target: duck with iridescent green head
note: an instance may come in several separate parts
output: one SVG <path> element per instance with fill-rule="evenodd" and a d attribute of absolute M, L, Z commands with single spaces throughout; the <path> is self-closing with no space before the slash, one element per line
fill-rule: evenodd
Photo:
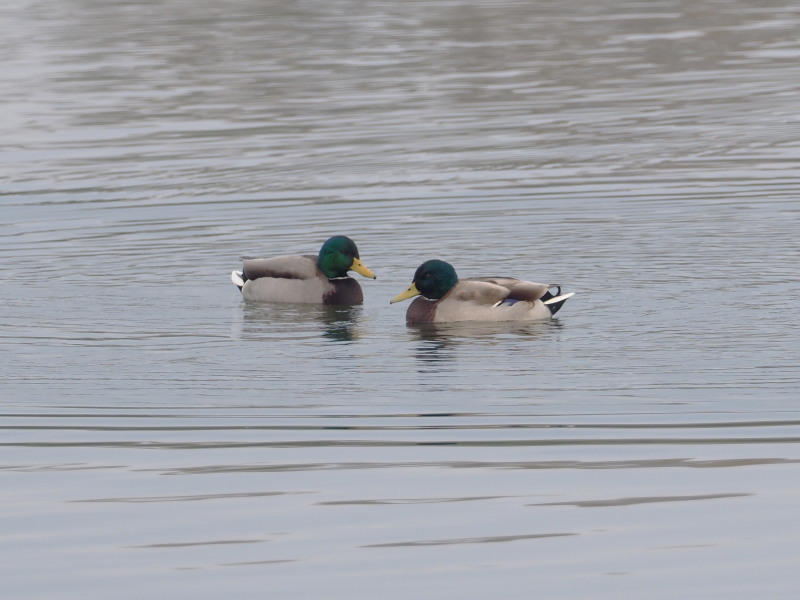
<path fill-rule="evenodd" d="M 353 305 L 363 303 L 363 293 L 358 282 L 347 274 L 351 270 L 374 280 L 377 276 L 360 260 L 359 252 L 354 242 L 346 236 L 334 236 L 325 241 L 317 255 L 290 255 L 259 259 L 244 258 L 242 271 L 232 271 L 231 280 L 240 289 L 245 300 L 272 302 L 313 303 L 335 305 Z"/>
<path fill-rule="evenodd" d="M 537 283 L 506 277 L 471 278 L 459 279 L 454 268 L 449 263 L 439 260 L 428 260 L 416 270 L 411 286 L 389 302 L 394 303 L 417 296 L 407 310 L 406 319 L 408 324 L 444 323 L 468 321 L 531 321 L 551 318 L 574 293 L 561 293 L 560 286 Z"/>

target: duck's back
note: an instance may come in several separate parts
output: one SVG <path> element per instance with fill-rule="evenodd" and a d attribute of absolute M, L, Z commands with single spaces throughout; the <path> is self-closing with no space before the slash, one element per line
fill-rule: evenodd
<path fill-rule="evenodd" d="M 506 299 L 523 300 L 531 302 L 538 300 L 547 293 L 549 285 L 507 277 L 486 277 L 484 278 L 468 278 L 459 281 L 459 287 L 463 283 L 463 289 L 478 296 L 487 298 L 486 302 L 492 304 Z"/>
<path fill-rule="evenodd" d="M 260 278 L 267 278 L 301 280 L 306 280 L 321 277 L 322 274 L 317 265 L 317 258 L 312 255 L 287 255 L 269 258 L 248 258 L 243 260 L 243 272 L 246 280 L 256 280 Z"/>

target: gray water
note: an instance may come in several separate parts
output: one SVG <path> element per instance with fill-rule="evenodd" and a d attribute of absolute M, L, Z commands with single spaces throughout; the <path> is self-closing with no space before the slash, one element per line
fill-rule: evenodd
<path fill-rule="evenodd" d="M 790 1 L 526 2 L 433 0 L 398 2 L 207 0 L 13 0 L 0 6 L 0 202 L 0 386 L 0 590 L 3 598 L 609 598 L 793 598 L 800 589 L 800 377 L 799 372 L 800 6 Z M 436 257 L 451 261 L 462 276 L 505 275 L 560 284 L 576 294 L 551 323 L 413 329 L 404 325 L 405 304 L 389 306 L 423 260 Z M 352 308 L 246 305 L 228 277 L 242 257 L 314 252 L 333 233 L 353 236 L 377 281 L 361 280 L 366 303 Z"/>

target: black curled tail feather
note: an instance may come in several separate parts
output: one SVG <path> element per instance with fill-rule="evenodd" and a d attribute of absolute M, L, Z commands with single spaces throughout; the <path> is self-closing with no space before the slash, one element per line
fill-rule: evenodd
<path fill-rule="evenodd" d="M 561 294 L 561 285 L 551 285 L 548 289 L 540 299 L 543 303 L 544 302 Z M 550 290 L 554 288 L 556 289 L 556 293 L 552 293 Z"/>

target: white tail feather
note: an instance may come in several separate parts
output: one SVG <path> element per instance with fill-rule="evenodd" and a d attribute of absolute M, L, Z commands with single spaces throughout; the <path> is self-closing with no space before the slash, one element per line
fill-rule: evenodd
<path fill-rule="evenodd" d="M 232 271 L 231 278 L 232 282 L 241 289 L 245 282 L 243 278 L 243 273 L 238 271 Z"/>
<path fill-rule="evenodd" d="M 570 292 L 568 293 L 559 295 L 549 299 L 542 303 L 546 305 L 555 303 L 566 300 L 575 294 L 575 292 Z"/>

